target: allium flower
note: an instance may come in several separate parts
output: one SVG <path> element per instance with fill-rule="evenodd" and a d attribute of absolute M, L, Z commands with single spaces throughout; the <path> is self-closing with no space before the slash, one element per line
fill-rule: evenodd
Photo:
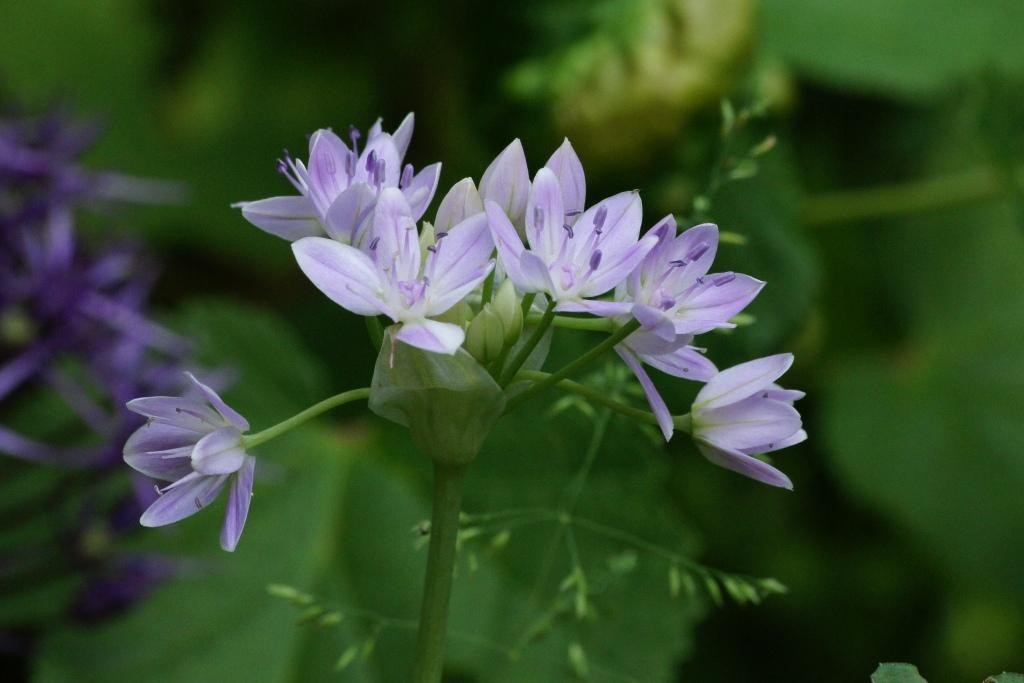
<path fill-rule="evenodd" d="M 202 398 L 160 396 L 134 399 L 127 404 L 129 409 L 147 418 L 148 422 L 130 437 L 124 447 L 124 459 L 130 467 L 148 476 L 173 483 L 160 489 L 160 497 L 142 514 L 141 525 L 152 527 L 170 524 L 194 514 L 212 502 L 222 489 L 230 483 L 231 487 L 220 540 L 223 550 L 234 551 L 245 524 L 252 493 L 255 458 L 245 452 L 242 434 L 250 428 L 247 420 L 224 402 L 216 392 L 187 373 Z"/>
<path fill-rule="evenodd" d="M 359 152 L 360 132 L 352 126 L 349 130 L 351 148 L 330 129 L 319 129 L 309 139 L 309 167 L 286 152 L 277 168 L 299 192 L 299 196 L 279 196 L 251 202 L 241 202 L 235 205 L 253 225 L 271 234 L 292 241 L 305 237 L 327 235 L 346 244 L 356 243 L 363 235 L 362 228 L 381 192 L 388 188 L 400 188 L 416 221 L 422 216 L 434 195 L 439 178 L 441 163 L 435 163 L 416 173 L 410 164 L 401 166 L 413 133 L 414 117 L 410 112 L 393 134 L 383 133 L 379 119 L 368 132 L 365 148 Z"/>
<path fill-rule="evenodd" d="M 672 435 L 671 415 L 640 362 L 645 363 L 675 377 L 708 382 L 717 372 L 716 367 L 691 345 L 694 336 L 716 328 L 735 327 L 729 320 L 749 304 L 765 284 L 749 276 L 729 272 L 707 275 L 716 254 L 718 242 L 718 227 L 711 224 L 698 225 L 677 236 L 675 219 L 671 215 L 664 218 L 649 234 L 656 236 L 658 242 L 616 292 L 616 301 L 632 302 L 632 314 L 643 327 L 625 340 L 616 350 L 638 377 L 667 441 Z"/>
<path fill-rule="evenodd" d="M 495 190 L 488 186 L 484 206 L 504 270 L 521 291 L 547 293 L 557 304 L 556 311 L 587 312 L 600 316 L 620 315 L 629 311 L 631 306 L 623 302 L 600 301 L 588 299 L 604 294 L 619 285 L 655 245 L 656 237 L 639 238 L 642 216 L 642 205 L 637 191 L 624 192 L 605 199 L 585 211 L 585 179 L 582 167 L 569 141 L 565 140 L 535 177 L 529 193 L 525 211 L 525 233 L 529 248 L 524 245 L 505 208 L 488 198 Z"/>
<path fill-rule="evenodd" d="M 437 242 L 429 246 L 424 262 L 413 213 L 404 195 L 397 188 L 383 189 L 376 204 L 368 231 L 369 240 L 361 249 L 324 238 L 308 237 L 293 243 L 293 250 L 300 267 L 309 279 L 328 297 L 351 312 L 366 316 L 384 315 L 402 326 L 396 336 L 398 340 L 429 351 L 454 355 L 466 336 L 461 326 L 429 319 L 447 311 L 483 282 L 495 264 L 490 258 L 493 246 L 485 215 L 481 213 L 466 218 L 446 232 L 437 232 Z"/>
<path fill-rule="evenodd" d="M 803 429 L 800 415 L 793 406 L 793 402 L 803 397 L 803 392 L 784 389 L 773 383 L 792 366 L 793 355 L 786 353 L 749 361 L 720 372 L 703 387 L 694 401 L 691 413 L 693 438 L 702 454 L 712 462 L 769 485 L 792 489 L 792 483 L 786 475 L 771 465 L 752 456 L 781 449 L 804 441 L 808 436 Z"/>

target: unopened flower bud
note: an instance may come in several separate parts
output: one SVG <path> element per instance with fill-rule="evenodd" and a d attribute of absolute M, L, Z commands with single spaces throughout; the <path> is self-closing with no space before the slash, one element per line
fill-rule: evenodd
<path fill-rule="evenodd" d="M 447 311 L 442 314 L 432 317 L 437 321 L 455 324 L 465 329 L 474 315 L 472 308 L 466 300 L 462 300 Z"/>
<path fill-rule="evenodd" d="M 499 316 L 492 304 L 485 304 L 483 308 L 471 322 L 467 331 L 464 345 L 467 351 L 483 364 L 494 360 L 500 355 L 505 343 L 505 329 Z"/>
<path fill-rule="evenodd" d="M 520 302 L 516 294 L 512 280 L 506 279 L 499 287 L 494 297 L 493 306 L 504 328 L 504 341 L 506 345 L 511 345 L 518 339 L 523 327 L 523 316 Z"/>

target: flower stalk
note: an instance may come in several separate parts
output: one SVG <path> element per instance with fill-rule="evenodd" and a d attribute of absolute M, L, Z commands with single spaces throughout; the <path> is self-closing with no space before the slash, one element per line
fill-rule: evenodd
<path fill-rule="evenodd" d="M 361 388 L 340 393 L 323 400 L 290 417 L 279 423 L 259 432 L 243 437 L 243 444 L 248 449 L 259 445 L 275 438 L 332 409 L 354 401 L 368 399 L 370 392 L 370 388 Z"/>
<path fill-rule="evenodd" d="M 555 317 L 555 307 L 556 303 L 551 300 L 530 337 L 513 358 L 509 364 L 500 375 L 498 383 L 504 387 L 510 382 L 540 342 L 550 326 Z"/>
<path fill-rule="evenodd" d="M 439 683 L 442 679 L 447 622 L 455 563 L 463 480 L 465 466 L 453 466 L 435 462 L 434 471 L 433 506 L 427 564 L 416 649 L 413 682 L 418 683 Z"/>

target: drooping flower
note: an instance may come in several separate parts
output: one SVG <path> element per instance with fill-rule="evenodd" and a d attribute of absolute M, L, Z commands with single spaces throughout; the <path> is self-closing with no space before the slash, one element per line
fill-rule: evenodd
<path fill-rule="evenodd" d="M 710 380 L 697 395 L 691 411 L 692 435 L 700 452 L 712 462 L 769 485 L 792 489 L 792 483 L 783 472 L 753 456 L 774 451 L 802 442 L 807 438 L 800 416 L 792 404 L 804 396 L 804 392 L 783 389 L 774 382 L 792 366 L 793 354 L 784 353 L 747 362 L 722 371 Z"/>
<path fill-rule="evenodd" d="M 346 244 L 356 243 L 364 235 L 363 228 L 381 191 L 388 188 L 400 188 L 416 221 L 422 216 L 435 193 L 441 169 L 441 163 L 429 165 L 416 174 L 411 164 L 402 165 L 413 132 L 414 116 L 410 112 L 393 134 L 383 133 L 380 119 L 369 130 L 364 150 L 359 150 L 360 131 L 351 126 L 349 130 L 351 147 L 330 129 L 319 129 L 309 137 L 309 166 L 287 153 L 278 161 L 278 169 L 300 193 L 296 196 L 281 196 L 235 204 L 249 222 L 268 233 L 292 241 L 305 237 L 327 235 Z"/>
<path fill-rule="evenodd" d="M 505 209 L 495 201 L 485 198 L 485 208 L 503 268 L 521 291 L 546 293 L 557 304 L 556 311 L 587 312 L 600 316 L 612 316 L 627 313 L 632 306 L 623 302 L 592 300 L 613 289 L 629 275 L 655 244 L 655 236 L 640 239 L 642 208 L 639 195 L 636 191 L 624 192 L 610 197 L 585 210 L 585 179 L 582 167 L 569 141 L 565 140 L 535 177 L 529 192 L 525 213 L 526 248 Z"/>
<path fill-rule="evenodd" d="M 494 266 L 491 256 L 493 246 L 485 215 L 481 213 L 469 216 L 447 231 L 437 232 L 436 243 L 429 246 L 424 260 L 413 213 L 404 195 L 396 188 L 383 189 L 376 204 L 368 231 L 369 240 L 360 248 L 319 237 L 306 237 L 294 243 L 293 250 L 300 267 L 309 279 L 328 297 L 351 312 L 366 316 L 384 315 L 401 325 L 396 339 L 428 351 L 455 354 L 466 336 L 461 326 L 430 319 L 446 312 L 482 283 Z"/>
<path fill-rule="evenodd" d="M 235 549 L 244 527 L 252 494 L 255 458 L 245 452 L 242 434 L 250 429 L 248 421 L 230 406 L 212 389 L 188 373 L 188 377 L 198 392 L 197 397 L 178 397 L 160 396 L 134 399 L 127 404 L 129 409 L 147 418 L 148 422 L 130 437 L 124 447 L 124 459 L 130 467 L 150 477 L 172 483 L 159 489 L 160 495 L 143 514 L 140 521 L 143 526 L 155 527 L 171 524 L 194 514 L 212 502 L 224 487 L 230 484 L 230 493 L 221 534 L 221 547 L 229 552 Z"/>
<path fill-rule="evenodd" d="M 691 343 L 694 336 L 718 328 L 735 327 L 729 320 L 746 307 L 765 284 L 751 277 L 731 272 L 707 274 L 718 250 L 718 228 L 712 224 L 698 225 L 677 236 L 675 219 L 669 214 L 648 234 L 656 236 L 658 242 L 616 292 L 616 301 L 632 303 L 631 314 L 643 327 L 624 340 L 616 350 L 638 377 L 667 441 L 672 435 L 671 415 L 641 364 L 645 363 L 672 376 L 699 381 L 709 381 L 717 372 L 716 367 Z"/>

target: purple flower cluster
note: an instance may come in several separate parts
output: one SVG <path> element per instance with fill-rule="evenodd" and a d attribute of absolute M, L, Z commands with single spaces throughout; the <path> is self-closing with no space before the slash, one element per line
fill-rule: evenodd
<path fill-rule="evenodd" d="M 0 419 L 0 452 L 34 464 L 88 471 L 80 480 L 91 482 L 70 516 L 80 522 L 68 535 L 73 539 L 98 532 L 115 537 L 135 527 L 121 523 L 151 501 L 155 493 L 141 476 L 130 494 L 110 507 L 105 501 L 110 479 L 124 477 L 120 467 L 121 445 L 141 421 L 123 405 L 137 395 L 177 390 L 182 384 L 181 368 L 188 356 L 189 343 L 146 318 L 145 308 L 153 280 L 151 266 L 134 245 L 113 242 L 100 247 L 84 245 L 75 227 L 76 211 L 86 205 L 101 208 L 128 187 L 158 187 L 108 173 L 95 173 L 78 164 L 78 156 L 94 141 L 94 127 L 77 125 L 57 111 L 41 118 L 0 120 L 0 416 L 44 394 L 55 395 L 80 426 L 64 432 L 60 440 L 43 439 L 15 429 L 7 418 Z M 87 543 L 65 543 L 60 550 L 76 565 L 83 563 L 103 576 L 102 581 L 87 586 L 79 599 L 83 613 L 94 617 L 122 605 L 126 591 L 110 591 L 126 558 L 80 555 Z M 131 562 L 131 582 L 138 593 L 151 583 L 141 577 L 150 568 L 153 581 L 167 573 L 164 563 L 136 557 Z M 1 565 L 32 571 L 21 556 L 4 557 Z M 147 202 L 152 196 L 134 197 Z"/>
<path fill-rule="evenodd" d="M 437 172 L 393 171 L 404 155 L 412 129 L 411 114 L 391 137 L 375 128 L 362 155 L 328 131 L 317 131 L 310 140 L 310 168 L 288 157 L 280 166 L 302 195 L 241 204 L 243 215 L 262 229 L 295 241 L 292 246 L 300 268 L 317 287 L 339 305 L 361 316 L 385 316 L 398 325 L 396 339 L 429 352 L 458 353 L 474 321 L 452 313 L 456 306 L 480 311 L 478 320 L 494 320 L 496 311 L 484 296 L 484 280 L 510 281 L 519 295 L 547 301 L 554 312 L 589 315 L 609 319 L 613 326 L 637 328 L 614 347 L 639 380 L 666 440 L 674 434 L 674 417 L 645 369 L 647 365 L 672 376 L 706 383 L 691 408 L 690 432 L 702 453 L 714 462 L 771 485 L 792 488 L 788 477 L 756 456 L 806 439 L 794 402 L 803 395 L 773 384 L 793 361 L 789 354 L 760 359 L 720 372 L 693 343 L 695 337 L 715 329 L 735 327 L 731 320 L 755 298 L 765 283 L 744 274 L 711 271 L 718 244 L 718 227 L 704 223 L 678 234 L 675 218 L 669 214 L 644 235 L 640 192 L 624 191 L 587 206 L 585 170 L 567 139 L 531 178 L 521 143 L 516 139 L 484 170 L 478 188 L 469 177 L 456 184 L 441 201 L 433 226 L 416 227 L 437 184 Z M 484 343 L 464 346 L 480 360 L 501 346 L 509 329 L 482 325 Z"/>

